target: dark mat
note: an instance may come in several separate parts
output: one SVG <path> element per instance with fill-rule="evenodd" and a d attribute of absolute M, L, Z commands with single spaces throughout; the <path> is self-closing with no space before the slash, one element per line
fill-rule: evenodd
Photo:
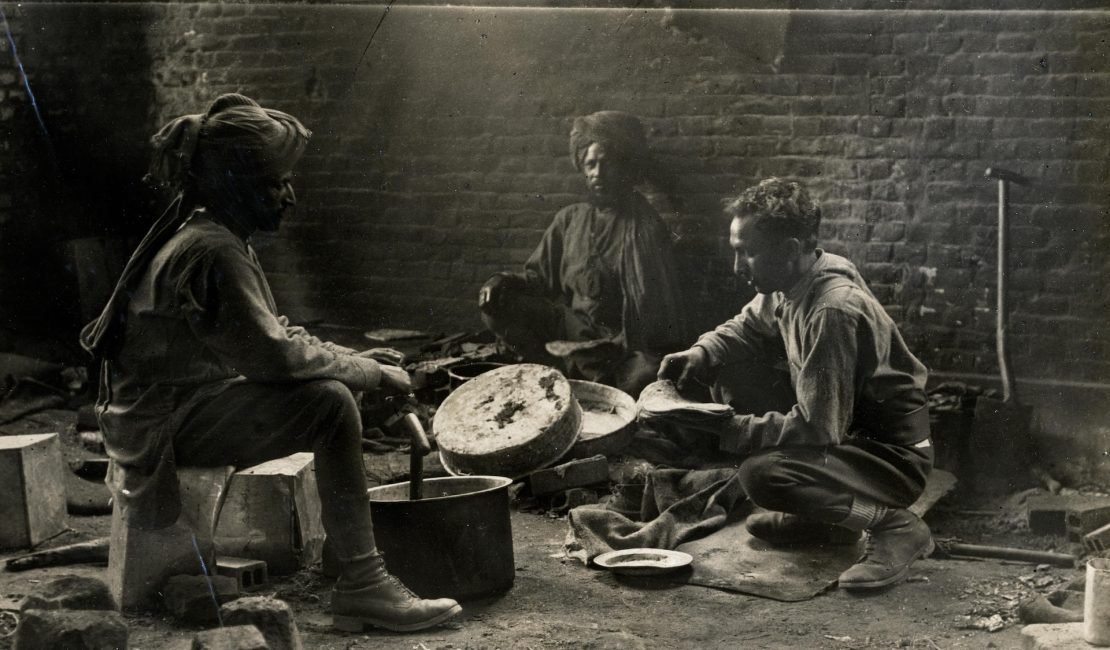
<path fill-rule="evenodd" d="M 694 556 L 693 570 L 687 581 L 691 584 L 722 589 L 788 602 L 808 600 L 833 587 L 841 573 L 861 556 L 863 541 L 854 546 L 799 546 L 788 548 L 774 547 L 752 536 L 746 531 L 743 520 L 730 524 L 706 537 L 680 545 L 677 549 Z M 956 480 L 952 474 L 934 468 L 924 493 L 910 509 L 921 516 L 955 486 Z"/>
<path fill-rule="evenodd" d="M 722 589 L 788 602 L 800 601 L 812 598 L 833 586 L 841 573 L 853 564 L 860 557 L 863 541 L 854 546 L 800 546 L 785 548 L 772 546 L 750 535 L 741 521 L 732 524 L 702 539 L 680 545 L 678 549 L 694 557 L 693 571 L 687 582 L 691 584 Z"/>

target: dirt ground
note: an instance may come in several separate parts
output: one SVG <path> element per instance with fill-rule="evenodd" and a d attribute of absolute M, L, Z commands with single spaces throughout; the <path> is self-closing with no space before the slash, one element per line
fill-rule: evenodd
<path fill-rule="evenodd" d="M 294 609 L 306 648 L 410 648 L 414 650 L 540 648 L 1009 648 L 1020 647 L 1020 625 L 1013 616 L 1017 604 L 1035 591 L 1046 592 L 1080 575 L 1080 571 L 983 560 L 927 559 L 916 564 L 909 582 L 864 598 L 835 589 L 806 602 L 786 603 L 658 579 L 629 579 L 586 567 L 561 555 L 568 524 L 563 517 L 514 511 L 512 517 L 516 573 L 514 588 L 502 597 L 464 604 L 464 614 L 445 627 L 412 634 L 397 634 L 369 629 L 361 635 L 332 632 L 327 607 L 330 584 L 316 568 L 275 580 L 263 593 L 285 599 Z M 179 626 L 164 615 L 128 616 L 132 649 L 185 650 L 196 630 Z M 965 541 L 994 542 L 1024 538 L 1028 548 L 1030 540 L 1003 510 L 998 517 L 939 515 L 928 518 L 939 536 L 979 528 L 993 533 Z M 43 580 L 66 573 L 102 576 L 104 568 L 87 566 L 40 569 L 20 573 L 0 572 L 0 609 L 8 609 Z M 67 542 L 107 534 L 108 517 L 70 517 L 71 532 L 56 541 Z M 992 632 L 972 626 L 1001 628 Z"/>
<path fill-rule="evenodd" d="M 568 529 L 566 518 L 528 509 L 512 511 L 512 523 L 516 572 L 514 587 L 502 597 L 464 604 L 463 614 L 446 626 L 408 635 L 368 629 L 361 636 L 331 631 L 327 607 L 331 583 L 315 567 L 273 581 L 260 595 L 275 595 L 293 607 L 306 649 L 398 648 L 415 650 L 673 648 L 875 648 L 1012 648 L 1021 646 L 1017 604 L 1037 593 L 1047 593 L 1082 575 L 1080 570 L 989 560 L 927 559 L 916 564 L 908 582 L 874 595 L 858 596 L 834 589 L 805 602 L 786 603 L 659 579 L 628 579 L 566 559 L 561 549 Z M 1034 537 L 1027 528 L 1021 495 L 974 501 L 957 491 L 940 502 L 926 517 L 938 539 L 955 538 L 968 543 L 1006 545 L 1038 550 L 1070 551 L 1061 537 Z M 17 572 L 0 571 L 0 650 L 7 650 L 19 600 L 43 581 L 64 574 L 104 576 L 102 566 L 73 566 Z M 197 630 L 180 626 L 164 614 L 127 615 L 132 649 L 186 650 Z M 109 516 L 69 516 L 69 530 L 43 547 L 106 536 L 109 528 Z M 373 483 L 387 482 L 408 471 L 407 455 L 397 452 L 367 455 L 368 475 Z M 2 430 L 7 434 L 73 428 L 72 417 L 59 410 Z"/>

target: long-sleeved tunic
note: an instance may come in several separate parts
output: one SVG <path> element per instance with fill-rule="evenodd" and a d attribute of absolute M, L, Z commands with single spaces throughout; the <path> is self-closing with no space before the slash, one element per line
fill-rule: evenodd
<path fill-rule="evenodd" d="M 819 250 L 812 268 L 789 291 L 757 295 L 737 316 L 700 337 L 696 345 L 705 350 L 712 366 L 766 358 L 768 350 L 785 350 L 797 403 L 789 412 L 736 416 L 721 436 L 721 449 L 738 454 L 785 445 L 836 445 L 846 440 L 850 427 L 868 422 L 880 423 L 866 433 L 888 443 L 912 445 L 928 436 L 928 428 L 908 426 L 880 426 L 886 422 L 897 422 L 925 406 L 926 367 L 909 351 L 898 329 L 851 262 L 842 257 Z"/>
<path fill-rule="evenodd" d="M 687 334 L 687 317 L 672 247 L 672 238 L 663 221 L 642 196 L 635 192 L 627 207 L 619 211 L 604 210 L 587 203 L 573 204 L 558 212 L 535 250 L 526 263 L 523 276 L 532 292 L 554 298 L 567 309 L 565 336 L 570 340 L 608 339 L 619 340 L 627 350 L 671 351 L 681 346 Z"/>
<path fill-rule="evenodd" d="M 103 363 L 98 414 L 108 453 L 119 469 L 109 479 L 122 506 L 139 514 L 140 526 L 166 525 L 176 518 L 178 491 L 173 459 L 173 439 L 192 409 L 238 382 L 282 383 L 319 379 L 336 379 L 354 390 L 373 390 L 379 385 L 381 371 L 376 361 L 356 356 L 352 350 L 321 341 L 279 316 L 269 286 L 250 243 L 199 211 L 182 226 L 154 257 L 129 299 L 124 342 L 117 356 Z M 128 508 L 143 501 L 148 507 Z"/>

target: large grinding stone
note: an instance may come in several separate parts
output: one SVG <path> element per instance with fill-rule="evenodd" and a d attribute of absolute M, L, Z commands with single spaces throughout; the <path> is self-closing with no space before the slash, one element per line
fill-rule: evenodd
<path fill-rule="evenodd" d="M 434 416 L 434 429 L 444 466 L 454 475 L 491 475 L 518 478 L 558 460 L 574 444 L 581 430 L 582 412 L 568 381 L 558 370 L 537 364 L 517 364 L 489 371 L 465 383 L 448 396 Z"/>

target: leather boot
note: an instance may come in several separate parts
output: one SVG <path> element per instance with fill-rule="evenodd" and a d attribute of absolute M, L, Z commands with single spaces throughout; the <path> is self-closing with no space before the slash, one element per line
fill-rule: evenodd
<path fill-rule="evenodd" d="M 934 544 L 929 527 L 918 517 L 907 509 L 887 509 L 879 505 L 867 530 L 869 535 L 864 556 L 854 565 L 840 575 L 838 584 L 845 589 L 875 589 L 898 583 L 906 577 L 913 562 L 932 553 Z"/>
<path fill-rule="evenodd" d="M 771 544 L 781 546 L 804 544 L 829 545 L 849 545 L 857 543 L 861 532 L 836 525 L 816 521 L 792 514 L 780 512 L 760 512 L 748 516 L 745 524 L 748 532 L 754 536 Z"/>
<path fill-rule="evenodd" d="M 447 598 L 433 599 L 421 599 L 408 589 L 394 576 L 387 572 L 380 554 L 374 553 L 351 560 L 345 565 L 343 573 L 332 592 L 331 608 L 334 627 L 342 631 L 361 632 L 365 624 L 402 632 L 422 630 L 440 624 L 460 613 L 462 608 L 455 600 Z"/>

